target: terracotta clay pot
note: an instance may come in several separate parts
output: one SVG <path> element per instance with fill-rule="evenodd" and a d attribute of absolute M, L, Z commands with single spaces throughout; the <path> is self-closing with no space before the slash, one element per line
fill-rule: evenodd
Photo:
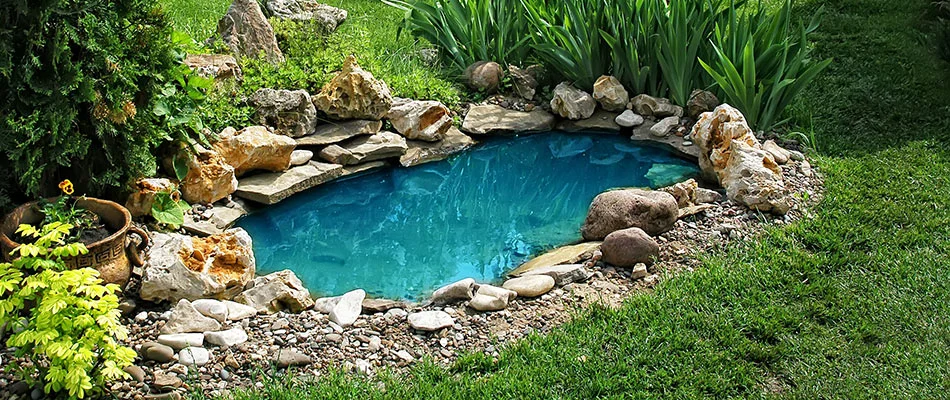
<path fill-rule="evenodd" d="M 88 253 L 64 259 L 66 266 L 71 269 L 90 267 L 99 270 L 101 279 L 105 282 L 117 284 L 124 288 L 130 278 L 132 266 L 143 266 L 141 254 L 150 242 L 146 233 L 131 223 L 131 216 L 128 210 L 119 204 L 110 201 L 92 198 L 76 198 L 76 205 L 92 212 L 99 216 L 101 221 L 112 234 L 103 240 L 87 245 Z M 42 221 L 43 215 L 38 211 L 36 205 L 40 202 L 32 202 L 20 206 L 5 217 L 0 227 L 0 243 L 4 260 L 12 261 L 11 251 L 20 245 L 12 240 L 19 225 L 24 224 L 36 225 Z M 130 233 L 142 237 L 141 243 L 134 247 L 128 237 Z"/>

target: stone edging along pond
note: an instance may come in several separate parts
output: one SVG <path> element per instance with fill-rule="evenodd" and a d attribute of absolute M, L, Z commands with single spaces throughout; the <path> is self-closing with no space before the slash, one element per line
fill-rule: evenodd
<path fill-rule="evenodd" d="M 771 141 L 760 144 L 738 111 L 724 104 L 691 104 L 688 112 L 663 100 L 640 95 L 631 100 L 605 99 L 604 82 L 593 96 L 566 85 L 559 85 L 550 109 L 510 110 L 494 103 L 468 107 L 461 130 L 475 136 L 547 131 L 609 131 L 631 135 L 632 140 L 662 143 L 697 160 L 710 181 L 721 183 L 726 192 L 701 188 L 692 180 L 655 191 L 632 189 L 607 192 L 595 199 L 581 232 L 587 241 L 555 249 L 520 266 L 500 288 L 466 279 L 440 289 L 423 305 L 367 298 L 361 289 L 333 298 L 314 299 L 290 270 L 258 277 L 250 237 L 241 229 L 226 229 L 246 212 L 247 202 L 225 200 L 230 194 L 265 205 L 275 203 L 297 192 L 337 178 L 388 165 L 396 157 L 403 167 L 436 160 L 471 147 L 476 142 L 453 127 L 449 113 L 441 103 L 396 99 L 380 107 L 389 90 L 349 59 L 343 72 L 328 85 L 349 92 L 376 93 L 359 108 L 322 93 L 313 100 L 305 91 L 260 91 L 253 100 L 263 123 L 276 126 L 226 130 L 214 146 L 189 157 L 189 174 L 180 184 L 184 196 L 194 203 L 219 203 L 193 210 L 185 229 L 204 237 L 155 233 L 146 268 L 126 291 L 149 302 L 138 306 L 130 299 L 123 304 L 131 334 L 129 342 L 141 356 L 131 371 L 135 381 L 114 383 L 111 389 L 127 399 L 147 394 L 176 399 L 194 384 L 212 395 L 259 384 L 253 371 L 292 367 L 317 375 L 334 366 L 370 375 L 380 368 L 407 366 L 424 357 L 447 364 L 467 350 L 497 355 L 499 345 L 535 332 L 545 332 L 570 319 L 571 311 L 598 301 L 616 308 L 630 294 L 652 288 L 660 276 L 698 267 L 697 253 L 748 237 L 768 224 L 785 224 L 807 215 L 807 205 L 820 199 L 822 182 L 801 153 L 784 150 Z M 147 209 L 150 193 L 173 182 L 146 180 L 128 202 L 131 211 Z M 313 104 L 322 104 L 321 111 L 334 110 L 345 122 L 315 126 Z M 626 102 L 623 112 L 608 112 L 603 105 Z M 398 133 L 381 131 L 384 116 Z M 12 377 L 0 375 L 0 389 L 12 382 Z M 309 133 L 292 139 L 282 130 Z M 269 119 L 268 115 L 297 115 L 293 118 Z M 246 174 L 261 169 L 274 172 Z M 700 119 L 688 130 L 694 116 Z"/>

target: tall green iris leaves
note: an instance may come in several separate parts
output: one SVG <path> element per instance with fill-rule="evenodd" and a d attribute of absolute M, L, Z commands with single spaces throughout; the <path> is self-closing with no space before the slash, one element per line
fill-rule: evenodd
<path fill-rule="evenodd" d="M 609 5 L 616 1 L 596 0 L 564 0 L 554 1 L 532 0 L 521 0 L 527 11 L 531 24 L 535 50 L 537 55 L 549 69 L 574 82 L 577 87 L 590 91 L 597 78 L 609 73 L 612 65 L 610 47 L 600 33 L 609 23 Z"/>
<path fill-rule="evenodd" d="M 438 47 L 443 61 L 458 72 L 462 71 L 475 62 L 489 60 L 498 62 L 504 65 L 515 63 L 519 64 L 528 58 L 529 40 L 527 34 L 527 22 L 519 0 L 438 0 L 434 2 L 423 0 L 384 0 L 385 3 L 406 11 L 405 27 L 415 35 L 425 39 Z"/>

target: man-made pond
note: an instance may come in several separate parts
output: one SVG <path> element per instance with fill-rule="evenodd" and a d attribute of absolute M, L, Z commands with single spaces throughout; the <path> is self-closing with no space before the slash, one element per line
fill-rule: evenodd
<path fill-rule="evenodd" d="M 619 135 L 549 133 L 521 137 L 488 139 L 474 149 L 445 160 L 410 168 L 387 169 L 323 185 L 246 217 L 240 224 L 253 238 L 259 274 L 290 268 L 317 295 L 337 295 L 360 287 L 373 297 L 418 300 L 440 286 L 469 276 L 480 282 L 495 282 L 507 272 L 540 252 L 581 239 L 579 230 L 591 200 L 602 191 L 617 187 L 662 187 L 698 174 L 695 163 L 683 160 L 662 149 L 638 145 Z"/>

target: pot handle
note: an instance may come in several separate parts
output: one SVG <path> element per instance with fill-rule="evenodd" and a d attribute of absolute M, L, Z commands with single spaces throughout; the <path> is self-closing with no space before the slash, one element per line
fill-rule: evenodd
<path fill-rule="evenodd" d="M 144 261 L 142 255 L 147 247 L 150 245 L 150 240 L 148 234 L 141 229 L 131 224 L 128 229 L 130 233 L 136 234 L 142 238 L 141 242 L 138 246 L 129 249 L 130 261 L 134 266 L 139 267 L 144 266 Z"/>

